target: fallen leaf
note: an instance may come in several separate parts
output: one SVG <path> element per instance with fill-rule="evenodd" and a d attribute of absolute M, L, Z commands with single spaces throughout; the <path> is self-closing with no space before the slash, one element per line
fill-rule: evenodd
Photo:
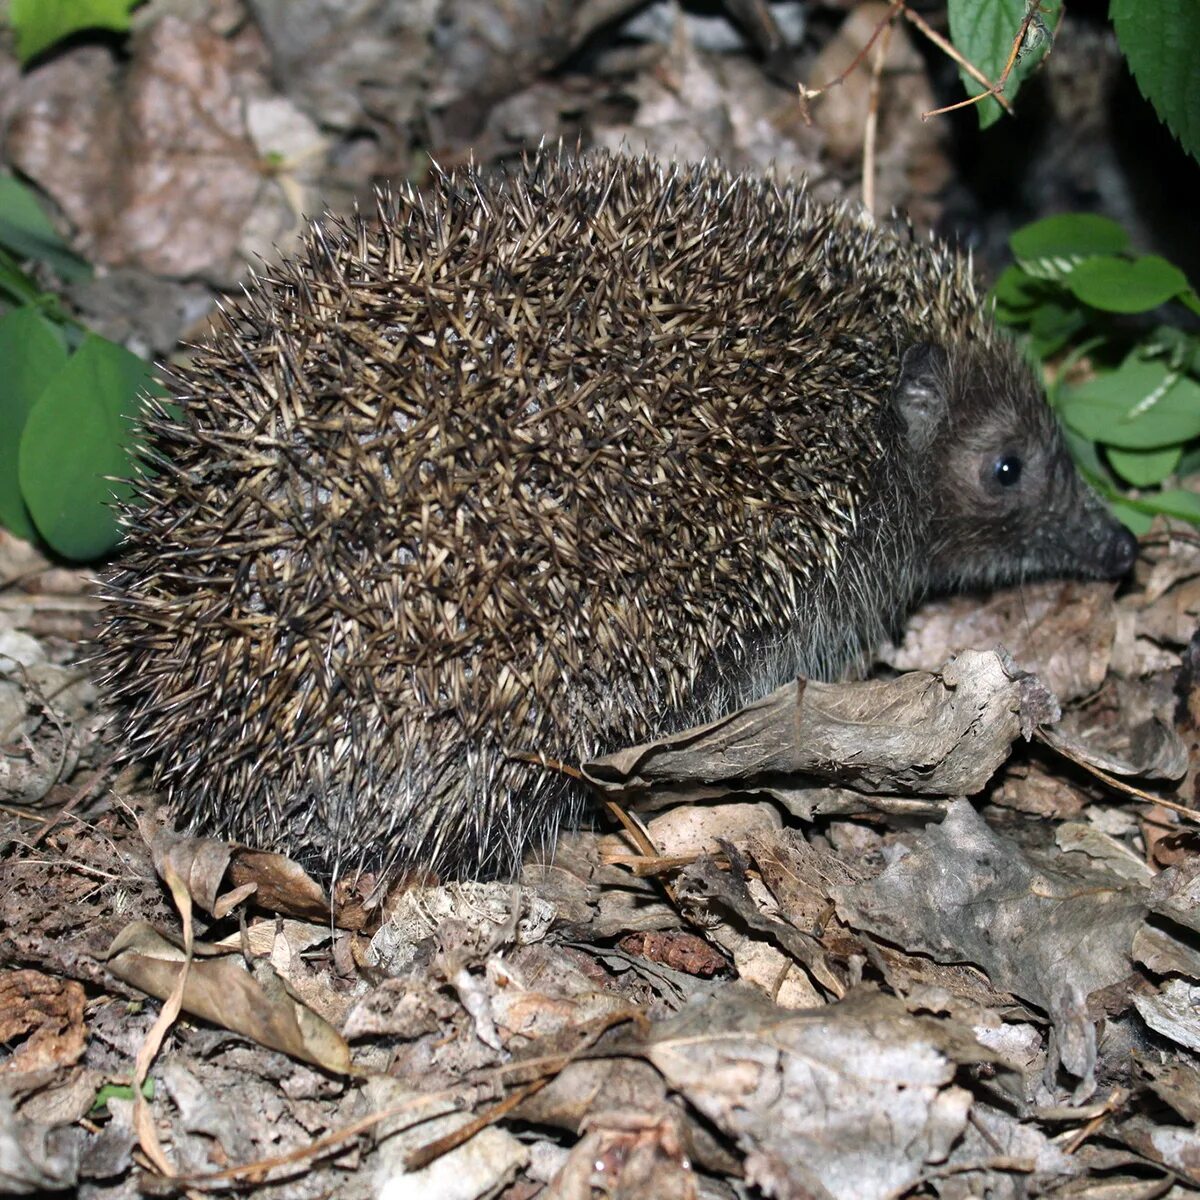
<path fill-rule="evenodd" d="M 351 1072 L 350 1048 L 336 1031 L 315 1013 L 296 1001 L 268 963 L 256 958 L 254 976 L 244 966 L 242 956 L 224 953 L 198 943 L 188 970 L 182 1005 L 184 1011 L 246 1036 L 263 1045 L 342 1075 Z M 107 967 L 116 977 L 163 1001 L 172 994 L 185 963 L 184 952 L 145 922 L 132 922 L 115 938 L 108 952 Z"/>

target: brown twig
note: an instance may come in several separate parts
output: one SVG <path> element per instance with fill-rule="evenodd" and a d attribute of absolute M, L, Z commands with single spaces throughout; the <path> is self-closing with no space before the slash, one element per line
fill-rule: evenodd
<path fill-rule="evenodd" d="M 115 751 L 107 757 L 98 765 L 92 778 L 74 792 L 71 798 L 53 815 L 31 839 L 30 846 L 36 847 L 61 823 L 64 818 L 73 813 L 99 789 L 107 780 L 107 773 L 116 761 L 118 755 Z"/>
<path fill-rule="evenodd" d="M 902 14 L 912 24 L 930 41 L 941 50 L 983 87 L 990 89 L 993 85 L 986 75 L 967 59 L 945 38 L 935 30 L 918 14 L 905 7 Z M 1012 115 L 1011 103 L 1002 95 L 996 95 L 996 100 Z M 933 113 L 922 113 L 922 120 L 927 119 Z"/>
<path fill-rule="evenodd" d="M 885 29 L 890 27 L 896 15 L 905 9 L 904 0 L 893 0 L 888 12 L 879 21 L 867 42 L 846 68 L 827 83 L 811 89 L 802 83 L 798 85 L 798 89 L 802 113 L 806 122 L 810 121 L 807 103 L 844 82 L 855 69 L 865 61 L 867 55 Z"/>
<path fill-rule="evenodd" d="M 1030 28 L 1034 21 L 1040 19 L 1041 5 L 1039 0 L 1029 0 L 1026 12 L 1013 41 L 1008 58 L 1000 76 L 994 84 L 988 83 L 985 77 L 970 70 L 966 60 L 956 54 L 951 55 L 986 89 L 975 95 L 957 103 L 923 113 L 922 120 L 941 115 L 977 104 L 989 96 L 994 98 L 1011 114 L 1012 110 L 1002 93 L 1013 68 L 1018 60 Z"/>
<path fill-rule="evenodd" d="M 1056 744 L 1044 738 L 1038 738 L 1047 746 L 1109 786 L 1130 795 L 1139 800 L 1163 807 L 1200 824 L 1200 812 L 1130 784 L 1110 774 L 1064 746 Z"/>
<path fill-rule="evenodd" d="M 867 117 L 864 131 L 862 181 L 863 204 L 866 210 L 873 215 L 875 210 L 875 160 L 878 124 L 878 114 L 883 66 L 886 61 L 894 26 L 890 19 L 882 38 L 876 48 L 872 59 Z"/>
<path fill-rule="evenodd" d="M 587 783 L 586 778 L 578 768 L 556 759 L 550 758 L 545 755 L 529 751 L 511 751 L 506 754 L 507 758 L 516 761 L 526 762 L 534 765 L 541 766 L 581 783 Z"/>
<path fill-rule="evenodd" d="M 419 1147 L 408 1154 L 404 1161 L 405 1170 L 410 1173 L 420 1170 L 440 1157 L 468 1141 L 483 1129 L 493 1124 L 525 1100 L 538 1092 L 549 1082 L 552 1076 L 547 1075 L 516 1089 L 500 1101 L 449 1133 Z"/>
<path fill-rule="evenodd" d="M 1119 1109 L 1128 1098 L 1128 1092 L 1121 1088 L 1114 1088 L 1105 1101 L 1103 1111 L 1096 1115 L 1074 1134 L 1062 1149 L 1064 1154 L 1071 1155 Z"/>
<path fill-rule="evenodd" d="M 427 1120 L 461 1108 L 462 1090 L 447 1090 L 441 1092 L 425 1093 L 380 1110 L 320 1137 L 313 1142 L 286 1153 L 213 1172 L 174 1176 L 178 1182 L 203 1185 L 226 1184 L 232 1182 L 259 1182 L 271 1172 L 283 1167 L 288 1167 L 316 1159 L 369 1131 L 386 1120 L 403 1115 L 421 1104 L 454 1101 L 454 1107 L 448 1110 L 442 1109 L 419 1120 Z"/>

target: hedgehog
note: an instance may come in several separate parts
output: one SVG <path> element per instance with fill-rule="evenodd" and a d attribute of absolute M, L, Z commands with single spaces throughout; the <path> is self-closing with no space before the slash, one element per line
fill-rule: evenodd
<path fill-rule="evenodd" d="M 288 854 L 328 881 L 361 869 L 478 877 L 511 875 L 527 849 L 578 816 L 586 796 L 557 768 L 716 717 L 798 675 L 828 679 L 860 669 L 924 594 L 1056 576 L 1118 577 L 1131 566 L 1137 544 L 1075 472 L 1056 421 L 1016 347 L 994 330 L 967 261 L 950 249 L 809 197 L 803 185 L 629 156 L 542 150 L 503 172 L 438 173 L 430 190 L 381 194 L 372 219 L 328 217 L 313 224 L 296 256 L 256 277 L 141 422 L 142 456 L 120 558 L 105 581 L 96 653 L 124 754 L 151 764 L 152 779 L 191 828 Z"/>

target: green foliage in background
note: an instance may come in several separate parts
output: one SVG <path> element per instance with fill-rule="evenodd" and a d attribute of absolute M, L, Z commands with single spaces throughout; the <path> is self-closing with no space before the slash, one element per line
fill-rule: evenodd
<path fill-rule="evenodd" d="M 1158 255 L 1134 255 L 1123 227 L 1106 218 L 1088 214 L 1067 214 L 1044 219 L 1015 232 L 1010 243 L 1016 262 L 1003 273 L 993 289 L 998 320 L 1025 333 L 1032 353 L 1039 361 L 1060 360 L 1049 394 L 1063 421 L 1080 466 L 1132 530 L 1144 532 L 1155 513 L 1162 512 L 1200 523 L 1200 494 L 1171 485 L 1175 478 L 1200 471 L 1200 337 L 1173 323 L 1188 310 L 1200 316 L 1200 300 L 1181 271 Z"/>
<path fill-rule="evenodd" d="M 1012 45 L 1028 9 L 1028 0 L 948 0 L 948 14 L 951 39 L 956 49 L 991 81 L 998 82 L 1012 53 Z M 1010 100 L 1015 96 L 1021 83 L 1037 66 L 1050 48 L 1052 34 L 1060 17 L 1061 0 L 1047 0 L 1039 6 L 1039 11 L 1003 90 L 1004 96 Z M 1000 118 L 1004 110 L 996 99 L 990 97 L 977 104 L 981 128 L 986 128 Z M 966 72 L 959 70 L 968 95 L 977 95 L 986 90 Z"/>
<path fill-rule="evenodd" d="M 18 57 L 25 63 L 67 36 L 87 29 L 103 29 L 124 33 L 130 28 L 130 12 L 142 0 L 9 0 L 9 21 L 16 33 Z"/>
<path fill-rule="evenodd" d="M 132 421 L 145 391 L 161 391 L 145 362 L 122 347 L 83 329 L 66 315 L 56 297 L 44 289 L 25 266 L 31 262 L 40 263 L 66 282 L 88 278 L 91 269 L 61 241 L 30 190 L 10 176 L 0 176 L 0 395 L 0 523 L 22 538 L 40 539 L 61 556 L 78 561 L 97 559 L 115 547 L 120 538 L 111 500 L 129 495 L 128 485 L 113 481 L 133 475 Z"/>
<path fill-rule="evenodd" d="M 1159 116 L 1193 158 L 1200 159 L 1200 88 L 1197 74 L 1200 69 L 1200 2 L 1196 0 L 1110 0 L 1110 14 L 1122 52 L 1142 93 L 1151 103 Z"/>
<path fill-rule="evenodd" d="M 1142 93 L 1188 153 L 1200 160 L 1200 87 L 1196 83 L 1200 48 L 1200 0 L 1110 0 L 1110 15 L 1121 50 Z M 947 6 L 951 39 L 956 49 L 992 81 L 998 82 L 1012 53 L 1013 43 L 1026 16 L 1033 10 L 1031 25 L 1002 93 L 1011 101 L 1022 82 L 1049 52 L 1061 14 L 1061 0 L 948 0 Z M 981 127 L 987 128 L 1002 115 L 1001 105 L 990 97 L 977 105 Z M 974 96 L 986 90 L 965 72 L 960 72 L 968 94 Z"/>

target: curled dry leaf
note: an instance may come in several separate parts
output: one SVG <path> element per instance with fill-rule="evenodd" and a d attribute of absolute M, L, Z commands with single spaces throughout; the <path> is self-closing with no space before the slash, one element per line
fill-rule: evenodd
<path fill-rule="evenodd" d="M 1004 589 L 981 601 L 978 596 L 957 596 L 926 603 L 909 621 L 902 644 L 884 653 L 882 659 L 897 670 L 930 669 L 951 655 L 972 648 L 980 650 L 1002 644 L 1015 663 L 1038 676 L 1063 704 L 1095 692 L 1105 680 L 1117 626 L 1112 584 L 1075 582 L 1028 583 L 1018 588 Z"/>
<path fill-rule="evenodd" d="M 1153 1091 L 1181 1117 L 1195 1126 L 1200 1126 L 1200 1073 L 1195 1068 L 1194 1061 L 1159 1062 L 1154 1050 L 1134 1054 L 1134 1060 L 1139 1071 L 1146 1079 Z"/>
<path fill-rule="evenodd" d="M 1068 727 L 1061 725 L 1039 730 L 1039 737 L 1048 745 L 1075 761 L 1121 777 L 1141 777 L 1155 779 L 1177 780 L 1183 777 L 1188 767 L 1188 749 L 1176 732 L 1156 719 L 1141 724 L 1131 738 L 1127 755 L 1120 755 L 1100 748 L 1080 738 Z"/>
<path fill-rule="evenodd" d="M 1169 979 L 1156 995 L 1134 995 L 1133 1001 L 1140 1014 L 1150 1027 L 1167 1038 L 1193 1051 L 1200 1051 L 1200 987 L 1181 979 Z"/>
<path fill-rule="evenodd" d="M 245 969 L 242 957 L 197 944 L 196 956 L 189 965 L 182 1006 L 189 1013 L 246 1036 L 259 1043 L 336 1073 L 345 1074 L 351 1071 L 349 1046 L 327 1022 L 294 999 L 283 980 L 262 959 L 255 960 L 254 975 Z M 145 922 L 132 922 L 115 938 L 108 951 L 107 966 L 113 975 L 162 1001 L 172 994 L 185 963 L 184 952 Z"/>
<path fill-rule="evenodd" d="M 1192 931 L 1200 933 L 1200 857 L 1192 856 L 1173 867 L 1161 872 L 1154 878 L 1151 890 L 1154 911 Z"/>
<path fill-rule="evenodd" d="M 1191 944 L 1192 940 L 1182 941 L 1156 925 L 1147 923 L 1136 933 L 1130 953 L 1135 960 L 1144 965 L 1156 976 L 1181 975 L 1195 980 L 1200 978 L 1200 950 Z"/>
<path fill-rule="evenodd" d="M 258 906 L 273 912 L 328 923 L 332 907 L 323 889 L 291 859 L 277 853 L 254 851 L 234 843 L 180 834 L 161 828 L 147 834 L 156 871 L 163 878 L 168 862 L 197 905 L 215 917 L 225 916 L 238 904 L 252 896 Z M 227 893 L 219 891 L 224 881 L 233 885 Z"/>
<path fill-rule="evenodd" d="M 1085 822 L 1068 822 L 1060 825 L 1055 832 L 1055 843 L 1064 851 L 1078 851 L 1116 876 L 1132 883 L 1149 884 L 1153 877 L 1152 870 L 1128 846 L 1096 826 Z"/>
<path fill-rule="evenodd" d="M 833 684 L 799 680 L 725 718 L 584 764 L 584 776 L 602 791 L 621 791 L 699 780 L 739 780 L 767 774 L 815 776 L 863 791 L 915 793 L 919 795 L 971 795 L 981 790 L 1008 753 L 1014 739 L 1059 716 L 1057 703 L 1036 678 L 1019 671 L 1001 652 L 972 652 L 951 661 L 936 673 L 912 672 L 893 680 Z"/>
<path fill-rule="evenodd" d="M 1193 1128 L 1158 1125 L 1141 1117 L 1123 1123 L 1120 1133 L 1123 1141 L 1145 1158 L 1161 1164 L 1194 1187 L 1200 1186 L 1200 1132 Z"/>

